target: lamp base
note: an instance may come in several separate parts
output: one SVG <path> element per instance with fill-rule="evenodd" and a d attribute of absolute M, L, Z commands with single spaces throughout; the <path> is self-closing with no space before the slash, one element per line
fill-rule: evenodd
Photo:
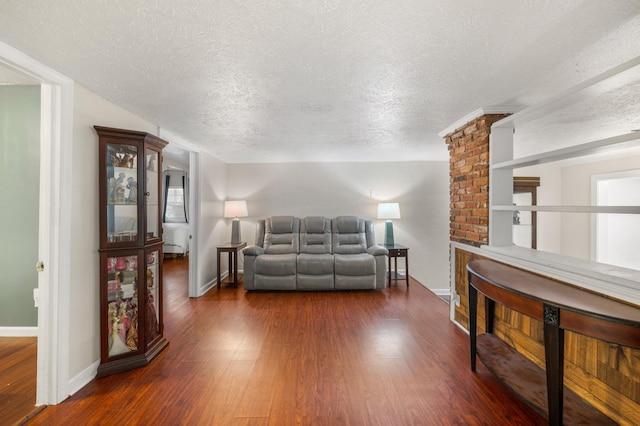
<path fill-rule="evenodd" d="M 232 220 L 232 226 L 231 243 L 234 244 L 239 244 L 241 241 L 241 235 L 240 230 L 239 219 L 236 218 Z"/>
<path fill-rule="evenodd" d="M 384 245 L 388 246 L 392 246 L 395 244 L 394 241 L 393 225 L 391 220 L 385 222 L 385 236 Z"/>

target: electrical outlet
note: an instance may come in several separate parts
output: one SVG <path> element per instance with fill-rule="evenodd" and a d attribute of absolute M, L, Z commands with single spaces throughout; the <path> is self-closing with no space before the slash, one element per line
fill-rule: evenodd
<path fill-rule="evenodd" d="M 375 190 L 371 189 L 370 192 L 370 198 L 375 198 L 376 193 Z"/>
<path fill-rule="evenodd" d="M 454 302 L 456 307 L 460 307 L 460 295 L 456 293 L 454 293 Z"/>

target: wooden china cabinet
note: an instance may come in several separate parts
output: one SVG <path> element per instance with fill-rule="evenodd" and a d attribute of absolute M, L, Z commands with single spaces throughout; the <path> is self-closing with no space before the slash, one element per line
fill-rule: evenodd
<path fill-rule="evenodd" d="M 104 376 L 147 365 L 168 343 L 163 334 L 162 224 L 161 219 L 161 179 L 162 151 L 167 142 L 153 135 L 143 132 L 94 126 L 99 136 L 100 270 L 100 317 L 101 363 L 98 369 L 98 377 Z"/>

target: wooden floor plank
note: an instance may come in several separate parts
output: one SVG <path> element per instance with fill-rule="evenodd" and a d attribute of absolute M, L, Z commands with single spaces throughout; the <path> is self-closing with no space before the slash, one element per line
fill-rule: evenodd
<path fill-rule="evenodd" d="M 35 408 L 36 384 L 36 373 L 37 337 L 0 337 L 0 425 L 10 425 L 17 424 L 41 409 Z"/>
<path fill-rule="evenodd" d="M 246 292 L 241 285 L 237 288 L 226 287 L 197 299 L 189 299 L 187 290 L 186 261 L 172 259 L 164 263 L 165 285 L 165 333 L 171 344 L 147 367 L 94 380 L 63 403 L 48 407 L 27 424 L 61 425 L 76 424 L 232 425 L 543 425 L 545 419 L 519 400 L 480 364 L 476 374 L 469 370 L 468 335 L 449 321 L 447 304 L 416 282 L 379 291 L 339 292 Z"/>

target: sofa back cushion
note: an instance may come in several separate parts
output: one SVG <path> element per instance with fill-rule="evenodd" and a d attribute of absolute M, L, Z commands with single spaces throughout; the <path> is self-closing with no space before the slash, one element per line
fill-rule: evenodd
<path fill-rule="evenodd" d="M 332 220 L 332 248 L 334 254 L 346 254 L 367 253 L 367 246 L 365 228 L 365 221 L 354 216 L 339 216 Z"/>
<path fill-rule="evenodd" d="M 275 216 L 265 220 L 265 230 L 264 245 L 265 253 L 270 254 L 282 254 L 299 253 L 299 243 L 300 219 L 292 216 Z"/>
<path fill-rule="evenodd" d="M 265 232 L 265 220 L 263 219 L 257 221 L 256 231 L 255 244 L 256 245 L 264 248 Z"/>
<path fill-rule="evenodd" d="M 331 243 L 331 222 L 329 219 L 322 217 L 308 217 L 301 220 L 300 229 L 300 253 L 319 254 L 329 254 L 332 252 Z"/>

